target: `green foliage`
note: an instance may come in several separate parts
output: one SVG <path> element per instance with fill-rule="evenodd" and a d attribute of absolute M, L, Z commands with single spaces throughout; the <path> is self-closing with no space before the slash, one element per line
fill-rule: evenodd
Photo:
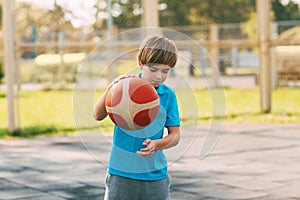
<path fill-rule="evenodd" d="M 192 7 L 191 6 L 192 1 L 188 0 L 183 3 L 183 1 L 177 0 L 164 0 L 163 3 L 166 3 L 167 7 L 166 9 L 159 12 L 160 22 L 160 26 L 164 27 L 169 26 L 179 26 L 183 25 L 187 26 L 192 24 L 194 22 L 190 19 L 191 11 Z"/>
<path fill-rule="evenodd" d="M 16 5 L 16 9 L 17 11 L 15 15 L 15 20 L 17 25 L 16 28 L 16 32 L 21 34 L 25 38 L 30 36 L 32 32 L 32 25 L 36 26 L 38 32 L 48 32 L 52 34 L 57 33 L 60 31 L 63 31 L 67 29 L 72 30 L 73 27 L 70 21 L 66 20 L 65 16 L 67 13 L 70 14 L 68 10 L 57 4 L 54 5 L 54 9 L 46 9 L 40 8 L 32 4 L 25 2 L 18 2 Z M 58 36 L 55 37 L 47 38 L 50 43 L 49 39 L 55 42 L 58 40 Z"/>
<path fill-rule="evenodd" d="M 23 129 L 17 130 L 11 133 L 12 136 L 15 137 L 29 137 L 46 134 L 49 134 L 53 132 L 57 132 L 56 128 L 53 126 L 47 127 L 46 125 L 45 127 L 41 126 L 41 127 L 37 125 L 38 126 L 28 127 L 27 127 Z"/>
<path fill-rule="evenodd" d="M 210 23 L 233 23 L 247 21 L 249 13 L 255 11 L 255 0 L 234 0 L 236 1 L 228 0 L 184 0 L 186 1 L 178 0 L 160 0 L 158 4 L 162 5 L 163 9 L 159 10 L 159 21 L 161 27 L 184 26 L 195 25 L 204 25 Z M 113 10 L 119 10 L 120 14 L 113 16 L 114 25 L 119 29 L 130 28 L 139 28 L 142 22 L 141 12 L 142 6 L 140 0 L 123 1 L 113 0 L 112 3 Z M 106 24 L 106 20 L 103 21 L 96 17 L 96 21 L 94 25 L 95 30 L 102 28 Z M 98 0 L 95 6 L 97 11 L 96 14 L 107 11 L 96 6 L 102 2 L 102 0 Z"/>
<path fill-rule="evenodd" d="M 257 39 L 257 25 L 256 27 L 257 21 L 257 14 L 256 12 L 252 12 L 249 14 L 249 18 L 246 22 L 242 23 L 242 32 L 247 35 L 248 39 L 255 40 Z M 270 20 L 273 21 L 274 19 L 274 12 L 272 9 L 270 12 Z"/>
<path fill-rule="evenodd" d="M 2 3 L 0 6 L 0 24 L 1 28 L 3 23 L 2 22 L 2 14 L 3 16 L 2 11 Z"/>
<path fill-rule="evenodd" d="M 141 15 L 139 14 L 137 14 L 137 11 L 138 13 L 141 6 L 140 4 L 139 6 L 140 0 L 129 0 L 131 1 L 127 1 L 126 4 L 123 4 L 122 1 L 114 1 L 113 6 L 116 5 L 120 5 L 120 6 L 122 10 L 121 14 L 118 16 L 114 17 L 113 22 L 114 20 L 114 25 L 116 25 L 119 29 L 130 28 L 135 28 L 139 27 L 137 25 L 141 24 Z"/>
<path fill-rule="evenodd" d="M 234 0 L 236 1 L 229 0 L 225 0 L 221 1 L 217 0 L 210 0 L 206 2 L 208 3 L 208 5 L 207 10 L 208 8 L 208 20 L 211 20 L 213 24 L 214 23 L 235 23 L 242 22 L 247 20 L 249 16 L 249 14 L 255 10 L 255 1 L 253 0 Z"/>
<path fill-rule="evenodd" d="M 4 57 L 3 52 L 0 52 L 0 82 L 1 84 L 4 77 Z"/>
<path fill-rule="evenodd" d="M 299 5 L 292 1 L 289 1 L 288 4 L 284 5 L 282 4 L 280 0 L 272 0 L 272 8 L 274 11 L 275 15 L 275 19 L 276 21 L 291 20 L 299 20 L 300 18 Z"/>
<path fill-rule="evenodd" d="M 34 71 L 33 80 L 37 82 L 42 83 L 45 89 L 67 89 L 67 83 L 74 83 L 76 78 L 77 70 L 80 64 L 87 55 L 84 53 L 75 53 L 71 54 L 47 54 L 39 55 L 35 60 L 35 69 Z"/>
<path fill-rule="evenodd" d="M 158 4 L 162 5 L 163 9 L 159 10 L 159 19 L 161 27 L 204 25 L 214 23 L 236 23 L 248 21 L 251 12 L 256 12 L 255 4 L 255 0 L 184 0 L 160 0 Z M 18 12 L 16 16 L 17 32 L 25 36 L 29 37 L 32 31 L 32 24 L 36 25 L 37 32 L 46 31 L 50 33 L 57 33 L 64 30 L 75 30 L 71 23 L 65 16 L 67 15 L 76 18 L 78 15 L 60 4 L 55 4 L 52 10 L 41 9 L 28 3 L 20 2 L 16 4 Z M 140 0 L 112 0 L 113 18 L 114 27 L 118 29 L 139 28 L 142 22 L 142 6 Z M 298 4 L 290 0 L 288 4 L 283 5 L 281 0 L 272 0 L 272 8 L 275 13 L 275 20 L 293 20 L 300 19 L 300 13 L 298 8 Z M 107 11 L 107 3 L 103 0 L 95 0 L 93 7 L 94 12 L 91 13 L 95 22 L 91 27 L 95 30 L 104 30 L 107 26 L 107 20 L 103 16 Z M 57 36 L 50 39 L 57 41 Z"/>
<path fill-rule="evenodd" d="M 4 76 L 4 73 L 3 62 L 4 61 L 0 60 L 0 83 L 2 83 L 2 80 Z M 0 59 L 1 59 L 1 58 L 0 57 Z"/>
<path fill-rule="evenodd" d="M 247 20 L 251 12 L 255 11 L 255 0 L 234 0 L 236 1 L 228 0 L 188 0 L 184 1 L 180 0 L 165 0 L 160 2 L 167 3 L 167 9 L 160 12 L 160 26 L 176 26 L 199 25 L 203 25 L 213 23 L 235 23 L 242 22 Z"/>

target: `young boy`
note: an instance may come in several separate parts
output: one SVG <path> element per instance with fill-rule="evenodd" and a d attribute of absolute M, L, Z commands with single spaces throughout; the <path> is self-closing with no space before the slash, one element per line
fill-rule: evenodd
<path fill-rule="evenodd" d="M 132 131 L 126 131 L 115 125 L 112 149 L 108 168 L 108 172 L 105 183 L 106 185 L 105 200 L 163 200 L 170 199 L 170 183 L 167 168 L 167 162 L 162 150 L 172 147 L 178 144 L 180 137 L 179 129 L 180 123 L 177 101 L 174 91 L 162 83 L 167 79 L 170 69 L 174 67 L 177 61 L 177 50 L 175 44 L 171 41 L 163 37 L 157 36 L 150 36 L 143 41 L 139 49 L 138 58 L 138 62 L 141 72 L 138 76 L 148 81 L 157 91 L 160 101 L 160 110 L 154 121 L 144 129 Z M 111 86 L 120 80 L 132 75 L 122 75 L 110 84 L 104 93 L 95 104 L 94 113 L 95 120 L 103 120 L 107 115 L 105 107 L 105 98 Z M 167 135 L 164 137 L 164 128 L 167 128 Z"/>

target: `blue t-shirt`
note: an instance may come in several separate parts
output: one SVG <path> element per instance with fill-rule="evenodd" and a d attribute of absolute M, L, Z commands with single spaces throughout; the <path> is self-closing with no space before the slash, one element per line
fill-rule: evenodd
<path fill-rule="evenodd" d="M 157 116 L 153 122 L 145 128 L 138 130 L 125 130 L 115 125 L 112 149 L 108 169 L 108 173 L 138 180 L 160 180 L 168 176 L 167 161 L 165 156 L 162 150 L 156 151 L 152 156 L 146 157 L 139 156 L 136 152 L 145 147 L 142 143 L 143 143 L 145 139 L 149 138 L 153 140 L 162 138 L 164 133 L 164 127 L 173 126 L 180 126 L 178 107 L 176 96 L 173 90 L 162 83 L 156 90 L 160 100 L 160 109 Z"/>

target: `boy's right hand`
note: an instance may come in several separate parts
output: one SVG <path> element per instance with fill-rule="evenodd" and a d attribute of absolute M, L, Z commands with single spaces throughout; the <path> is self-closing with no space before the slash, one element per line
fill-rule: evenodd
<path fill-rule="evenodd" d="M 126 74 L 122 75 L 121 75 L 115 79 L 110 83 L 105 91 L 102 95 L 97 101 L 94 107 L 94 118 L 99 121 L 99 120 L 103 120 L 107 115 L 107 113 L 105 105 L 105 100 L 108 93 L 111 87 L 116 83 L 123 79 L 127 78 L 134 77 L 134 75 Z"/>
<path fill-rule="evenodd" d="M 106 90 L 109 90 L 112 86 L 120 81 L 120 80 L 132 77 L 135 77 L 135 75 L 129 74 L 125 74 L 121 75 L 116 78 L 108 85 L 108 89 Z"/>

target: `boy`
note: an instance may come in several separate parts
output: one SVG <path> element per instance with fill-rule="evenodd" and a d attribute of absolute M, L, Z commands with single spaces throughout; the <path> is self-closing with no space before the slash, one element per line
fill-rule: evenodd
<path fill-rule="evenodd" d="M 163 37 L 157 36 L 150 36 L 143 41 L 139 49 L 138 56 L 138 62 L 141 72 L 138 76 L 148 81 L 157 91 L 160 101 L 160 109 L 159 113 L 153 122 L 145 128 L 137 131 L 127 131 L 115 126 L 114 131 L 113 144 L 108 168 L 108 172 L 105 183 L 106 185 L 105 200 L 163 200 L 170 199 L 170 183 L 167 168 L 167 162 L 162 150 L 172 147 L 178 144 L 180 137 L 179 129 L 180 124 L 177 101 L 174 91 L 162 83 L 167 79 L 170 69 L 174 67 L 177 61 L 177 50 L 175 44 L 171 41 Z M 121 75 L 114 82 L 110 84 L 104 93 L 95 104 L 94 113 L 95 120 L 103 120 L 107 115 L 105 107 L 105 98 L 109 90 L 113 84 L 124 78 L 130 77 L 132 75 Z M 164 136 L 164 128 L 166 127 L 168 135 Z"/>

